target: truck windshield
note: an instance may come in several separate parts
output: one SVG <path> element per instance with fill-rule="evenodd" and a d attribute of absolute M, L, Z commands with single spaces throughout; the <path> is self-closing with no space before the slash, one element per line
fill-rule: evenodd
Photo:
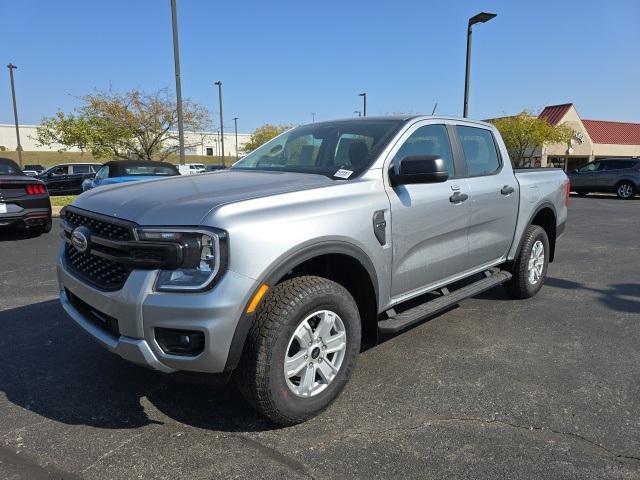
<path fill-rule="evenodd" d="M 403 120 L 387 119 L 364 119 L 317 123 L 295 128 L 284 133 L 261 146 L 233 165 L 232 169 L 283 171 L 320 174 L 337 179 L 347 179 L 356 177 L 367 169 L 401 126 Z"/>

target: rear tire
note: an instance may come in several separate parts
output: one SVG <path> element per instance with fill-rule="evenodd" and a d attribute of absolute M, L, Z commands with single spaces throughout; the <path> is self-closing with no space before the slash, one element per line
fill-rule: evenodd
<path fill-rule="evenodd" d="M 619 198 L 625 200 L 632 199 L 635 194 L 635 189 L 632 183 L 627 181 L 623 181 L 616 186 L 616 193 Z"/>
<path fill-rule="evenodd" d="M 33 226 L 35 227 L 30 227 L 30 230 L 34 232 L 35 234 L 40 235 L 45 234 L 50 232 L 52 228 L 52 221 L 53 220 L 49 219 L 43 225 Z"/>
<path fill-rule="evenodd" d="M 359 313 L 354 299 L 344 287 L 330 280 L 315 276 L 301 276 L 286 280 L 272 288 L 259 306 L 254 322 L 250 328 L 236 377 L 237 384 L 244 398 L 260 413 L 275 423 L 285 426 L 297 424 L 317 415 L 330 405 L 343 389 L 355 365 L 361 342 L 361 327 Z"/>
<path fill-rule="evenodd" d="M 518 257 L 513 264 L 511 272 L 513 276 L 511 280 L 504 285 L 507 292 L 514 298 L 523 299 L 532 297 L 541 289 L 546 275 L 550 250 L 548 237 L 545 231 L 542 227 L 535 225 L 530 225 L 524 232 L 522 246 Z"/>

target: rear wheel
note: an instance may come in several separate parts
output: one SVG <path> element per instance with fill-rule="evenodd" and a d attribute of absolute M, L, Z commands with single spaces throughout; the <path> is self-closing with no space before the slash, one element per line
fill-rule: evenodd
<path fill-rule="evenodd" d="M 534 296 L 542 288 L 548 265 L 549 251 L 549 241 L 546 232 L 542 227 L 535 225 L 530 225 L 525 232 L 523 238 L 523 243 L 518 257 L 513 264 L 512 271 L 513 276 L 511 280 L 505 284 L 505 288 L 512 297 L 522 299 Z"/>
<path fill-rule="evenodd" d="M 635 194 L 635 190 L 634 186 L 631 182 L 626 181 L 619 183 L 616 189 L 616 193 L 619 198 L 624 200 L 633 198 Z"/>
<path fill-rule="evenodd" d="M 260 306 L 248 336 L 236 378 L 239 388 L 246 400 L 264 416 L 281 425 L 291 425 L 302 422 L 320 413 L 336 398 L 345 385 L 355 365 L 360 346 L 361 328 L 357 305 L 347 290 L 335 282 L 317 276 L 302 276 L 287 280 L 273 287 Z"/>

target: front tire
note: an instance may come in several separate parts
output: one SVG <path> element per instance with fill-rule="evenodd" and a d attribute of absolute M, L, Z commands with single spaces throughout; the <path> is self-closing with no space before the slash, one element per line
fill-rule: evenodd
<path fill-rule="evenodd" d="M 504 285 L 506 290 L 512 297 L 520 299 L 529 298 L 537 294 L 542 287 L 547 270 L 550 250 L 548 237 L 545 231 L 542 227 L 535 225 L 530 225 L 525 231 L 523 237 L 523 243 L 518 257 L 512 267 L 512 279 Z"/>
<path fill-rule="evenodd" d="M 633 198 L 635 194 L 635 190 L 634 185 L 630 182 L 624 181 L 618 184 L 616 188 L 616 193 L 619 199 L 627 200 Z"/>
<path fill-rule="evenodd" d="M 317 415 L 330 405 L 344 387 L 355 365 L 360 346 L 361 328 L 359 313 L 354 299 L 344 287 L 327 279 L 314 276 L 302 276 L 289 279 L 273 287 L 261 304 L 249 332 L 236 378 L 240 390 L 247 401 L 260 413 L 274 422 L 284 426 L 297 424 Z"/>

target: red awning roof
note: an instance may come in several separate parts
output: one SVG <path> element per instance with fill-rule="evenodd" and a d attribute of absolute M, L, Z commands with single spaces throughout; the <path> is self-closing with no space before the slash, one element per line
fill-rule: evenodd
<path fill-rule="evenodd" d="M 587 120 L 581 120 L 594 143 L 607 144 L 640 145 L 640 123 L 619 122 L 615 121 Z"/>
<path fill-rule="evenodd" d="M 558 105 L 546 106 L 543 110 L 539 115 L 538 118 L 546 120 L 553 125 L 557 125 L 563 117 L 571 107 L 572 103 Z"/>

